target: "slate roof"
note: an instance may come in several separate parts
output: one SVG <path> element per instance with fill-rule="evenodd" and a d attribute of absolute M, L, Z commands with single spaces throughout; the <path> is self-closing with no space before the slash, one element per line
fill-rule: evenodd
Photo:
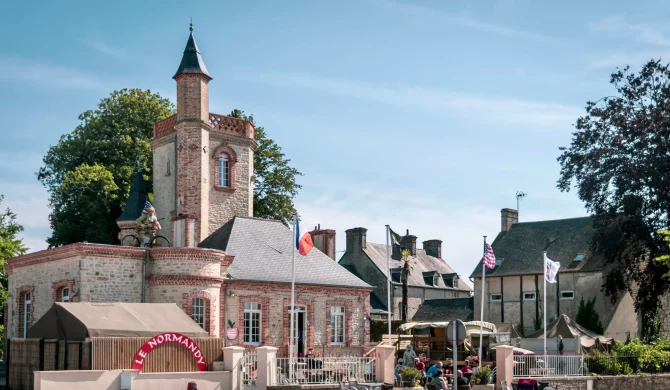
<path fill-rule="evenodd" d="M 194 38 L 193 33 L 193 28 L 191 23 L 189 38 L 186 45 L 181 62 L 177 71 L 173 78 L 174 78 L 181 74 L 188 73 L 203 74 L 211 78 L 205 66 Z"/>
<path fill-rule="evenodd" d="M 291 266 L 293 251 L 293 232 L 279 221 L 274 220 L 244 217 L 235 217 L 201 242 L 200 247 L 223 250 L 227 254 L 236 257 L 228 270 L 230 277 L 236 280 L 244 280 L 268 282 L 291 283 Z M 296 252 L 295 259 L 295 278 L 296 284 L 303 284 L 370 288 L 372 287 L 360 279 L 319 250 L 314 248 L 306 256 L 302 256 Z"/>
<path fill-rule="evenodd" d="M 133 221 L 139 218 L 144 208 L 144 205 L 148 194 L 147 187 L 142 174 L 142 170 L 138 170 L 135 175 L 132 183 L 131 184 L 130 193 L 122 214 L 116 221 Z"/>
<path fill-rule="evenodd" d="M 412 268 L 408 280 L 408 286 L 428 287 L 424 281 L 423 272 L 427 272 L 436 271 L 441 274 L 453 274 L 456 272 L 442 259 L 427 255 L 424 250 L 417 249 L 416 256 L 412 259 L 411 264 Z M 386 251 L 387 246 L 385 244 L 367 243 L 363 250 L 376 266 L 386 275 L 387 260 Z M 457 284 L 457 290 L 464 290 L 471 291 L 472 289 L 465 282 L 461 276 Z M 391 268 L 398 268 L 403 266 L 402 261 L 391 259 Z M 439 277 L 438 288 L 447 289 L 453 289 L 446 286 L 442 277 Z"/>
<path fill-rule="evenodd" d="M 473 317 L 473 310 L 474 300 L 471 296 L 467 298 L 443 299 L 435 299 L 425 300 L 413 317 L 411 321 L 420 322 L 446 322 L 458 319 L 464 321 L 471 321 Z"/>
<path fill-rule="evenodd" d="M 379 313 L 384 312 L 382 313 L 387 313 L 387 305 L 383 302 L 374 294 L 370 294 L 370 301 L 371 311 L 374 312 Z"/>
<path fill-rule="evenodd" d="M 532 222 L 514 223 L 508 231 L 499 233 L 492 245 L 496 258 L 503 259 L 501 264 L 492 270 L 486 269 L 486 275 L 502 276 L 511 275 L 543 274 L 543 251 L 547 251 L 547 257 L 562 264 L 558 273 L 578 271 L 596 271 L 602 269 L 602 258 L 589 252 L 590 241 L 594 233 L 592 218 L 588 217 Z M 481 277 L 481 269 L 482 265 L 481 259 L 470 278 Z M 586 254 L 580 262 L 573 261 L 578 253 Z"/>

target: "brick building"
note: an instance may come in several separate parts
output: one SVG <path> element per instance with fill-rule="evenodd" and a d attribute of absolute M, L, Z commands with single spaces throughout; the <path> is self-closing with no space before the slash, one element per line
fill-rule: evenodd
<path fill-rule="evenodd" d="M 442 257 L 442 240 L 428 240 L 423 242 L 423 249 L 417 249 L 417 237 L 408 232 L 400 241 L 400 245 L 391 245 L 391 285 L 392 319 L 400 320 L 400 306 L 402 302 L 402 294 L 401 271 L 402 263 L 400 254 L 403 249 L 409 249 L 412 258 L 408 282 L 408 318 L 411 320 L 426 300 L 469 298 L 473 290 L 465 282 Z M 373 316 L 386 320 L 387 306 L 387 245 L 367 242 L 367 229 L 362 227 L 346 230 L 346 251 L 338 262 L 343 266 L 374 287 L 371 297 Z M 445 319 L 436 318 L 433 320 L 440 321 Z"/>
<path fill-rule="evenodd" d="M 288 322 L 291 286 L 292 232 L 279 221 L 253 218 L 253 157 L 257 144 L 254 138 L 254 127 L 250 122 L 209 112 L 208 85 L 212 79 L 204 65 L 192 31 L 175 78 L 177 86 L 177 113 L 154 125 L 153 154 L 154 205 L 164 228 L 159 233 L 171 239 L 172 247 L 147 249 L 138 247 L 79 243 L 8 259 L 9 284 L 5 318 L 7 337 L 25 337 L 25 331 L 56 302 L 133 302 L 176 303 L 212 336 L 237 335 L 228 344 L 251 347 L 269 345 L 285 348 L 288 344 Z M 310 346 L 325 352 L 357 353 L 369 348 L 370 286 L 315 248 L 305 257 L 296 254 L 296 308 L 300 353 Z M 145 183 L 139 171 L 133 181 L 125 210 L 117 221 L 121 230 L 120 239 L 133 232 L 147 195 Z M 228 332 L 229 324 L 238 330 Z"/>

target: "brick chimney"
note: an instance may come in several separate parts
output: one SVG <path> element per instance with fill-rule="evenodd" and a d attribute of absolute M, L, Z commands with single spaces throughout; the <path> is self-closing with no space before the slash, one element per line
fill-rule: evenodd
<path fill-rule="evenodd" d="M 514 209 L 506 208 L 501 209 L 501 232 L 505 232 L 509 230 L 513 224 L 518 223 L 518 211 Z"/>
<path fill-rule="evenodd" d="M 332 259 L 336 261 L 336 231 L 329 229 L 321 229 L 320 224 L 313 229 L 310 233 L 314 246 Z"/>
<path fill-rule="evenodd" d="M 434 240 L 428 240 L 423 242 L 423 248 L 426 254 L 437 258 L 441 258 L 441 253 L 442 241 L 437 239 L 432 239 Z"/>
<path fill-rule="evenodd" d="M 408 249 L 413 257 L 416 255 L 416 244 L 417 236 L 411 235 L 410 236 L 408 228 L 406 234 L 403 238 L 402 236 L 400 243 L 403 250 Z"/>
<path fill-rule="evenodd" d="M 362 227 L 357 227 L 345 231 L 346 237 L 346 251 L 354 253 L 359 252 L 366 248 L 366 237 L 367 229 Z"/>

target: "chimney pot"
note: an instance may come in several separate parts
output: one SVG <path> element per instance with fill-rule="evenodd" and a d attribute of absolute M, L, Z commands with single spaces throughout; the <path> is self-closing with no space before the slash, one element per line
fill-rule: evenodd
<path fill-rule="evenodd" d="M 442 241 L 438 239 L 434 239 L 432 240 L 428 240 L 423 242 L 423 247 L 426 254 L 433 257 L 440 258 L 441 258 L 441 255 Z"/>
<path fill-rule="evenodd" d="M 513 224 L 518 223 L 518 211 L 514 209 L 508 208 L 503 208 L 501 211 L 501 232 L 505 232 L 509 230 Z"/>
<path fill-rule="evenodd" d="M 409 250 L 411 255 L 414 256 L 416 255 L 416 243 L 417 237 L 413 235 L 409 235 L 409 231 L 407 228 L 407 235 L 401 238 L 400 242 L 401 246 L 401 250 L 405 249 Z"/>
<path fill-rule="evenodd" d="M 315 230 L 310 233 L 314 246 L 332 259 L 336 261 L 336 231 L 329 229 L 320 230 L 320 223 L 315 228 Z"/>

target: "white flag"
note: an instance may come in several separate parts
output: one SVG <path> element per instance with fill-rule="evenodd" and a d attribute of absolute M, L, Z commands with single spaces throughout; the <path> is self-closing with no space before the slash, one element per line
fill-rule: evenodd
<path fill-rule="evenodd" d="M 545 278 L 548 283 L 556 283 L 556 278 L 558 271 L 560 267 L 560 263 L 553 261 L 546 256 L 546 253 L 544 253 L 545 269 Z"/>

